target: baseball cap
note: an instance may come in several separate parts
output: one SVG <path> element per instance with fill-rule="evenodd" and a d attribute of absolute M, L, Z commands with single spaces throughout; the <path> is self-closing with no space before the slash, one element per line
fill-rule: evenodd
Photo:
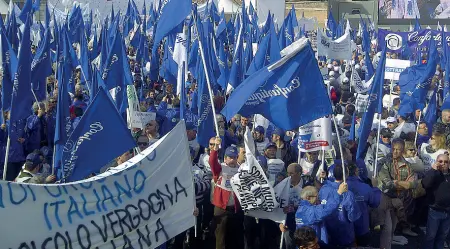
<path fill-rule="evenodd" d="M 47 146 L 43 146 L 40 150 L 44 157 L 47 158 L 51 157 L 52 155 L 52 150 Z"/>
<path fill-rule="evenodd" d="M 275 144 L 275 143 L 270 142 L 272 143 L 267 143 L 264 150 L 269 149 L 267 148 L 273 147 L 277 148 L 277 146 Z"/>
<path fill-rule="evenodd" d="M 225 152 L 225 155 L 232 158 L 237 158 L 238 156 L 238 152 L 236 147 L 232 146 L 231 146 L 227 148 Z"/>
<path fill-rule="evenodd" d="M 393 117 L 388 117 L 386 120 L 387 123 L 395 123 L 398 121 Z"/>
<path fill-rule="evenodd" d="M 264 127 L 260 126 L 257 126 L 254 131 L 257 132 L 258 132 L 262 134 L 264 134 L 265 130 Z"/>
<path fill-rule="evenodd" d="M 380 135 L 384 137 L 392 138 L 390 137 L 392 137 L 392 133 L 388 128 L 384 128 L 382 129 L 381 130 Z"/>
<path fill-rule="evenodd" d="M 33 164 L 33 166 L 35 166 L 42 163 L 42 161 L 40 157 L 41 156 L 35 153 L 31 153 L 27 155 L 26 160 L 26 161 L 34 163 Z"/>
<path fill-rule="evenodd" d="M 271 134 L 276 135 L 277 135 L 281 137 L 284 137 L 284 133 L 285 135 L 284 131 L 281 130 L 281 129 L 277 129 Z"/>

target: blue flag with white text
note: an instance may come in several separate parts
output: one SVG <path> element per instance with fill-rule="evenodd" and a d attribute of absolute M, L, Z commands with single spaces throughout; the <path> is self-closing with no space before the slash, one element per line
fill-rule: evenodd
<path fill-rule="evenodd" d="M 74 130 L 66 142 L 62 158 L 63 164 L 64 178 L 65 182 L 71 182 L 81 180 L 93 173 L 99 172 L 101 168 L 122 154 L 126 151 L 136 147 L 136 143 L 126 125 L 108 96 L 105 89 L 101 88 Z M 113 137 L 117 137 L 116 141 L 112 143 L 104 143 Z M 98 153 L 98 147 L 107 152 L 108 153 Z"/>
<path fill-rule="evenodd" d="M 302 38 L 287 48 L 285 56 L 278 61 L 266 67 L 251 75 L 240 86 L 234 90 L 222 112 L 228 121 L 237 113 L 247 116 L 254 114 L 261 114 L 279 128 L 286 130 L 291 130 L 324 116 L 328 115 L 332 113 L 331 103 L 329 98 L 313 51 L 309 42 L 306 38 Z"/>

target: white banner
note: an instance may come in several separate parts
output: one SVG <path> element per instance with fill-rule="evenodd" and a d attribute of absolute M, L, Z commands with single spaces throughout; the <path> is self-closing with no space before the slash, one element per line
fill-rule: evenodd
<path fill-rule="evenodd" d="M 385 73 L 385 79 L 395 80 L 399 80 L 400 73 L 404 71 L 406 68 L 411 66 L 411 61 L 407 60 L 391 59 L 386 58 Z"/>
<path fill-rule="evenodd" d="M 339 60 L 351 60 L 352 51 L 352 47 L 351 40 L 349 33 L 346 33 L 341 37 L 333 41 L 332 39 L 323 34 L 321 30 L 318 28 L 317 39 L 317 50 L 319 56 L 326 56 L 329 58 Z"/>
<path fill-rule="evenodd" d="M 187 143 L 185 123 L 179 123 L 171 132 L 140 154 L 126 162 L 94 178 L 68 184 L 34 185 L 0 181 L 0 219 L 3 224 L 0 228 L 1 248 L 94 248 L 105 249 L 128 248 L 154 248 L 196 224 L 193 214 L 195 196 L 192 179 L 190 154 Z"/>
<path fill-rule="evenodd" d="M 263 210 L 258 210 L 246 212 L 246 215 L 261 219 L 269 219 L 278 223 L 284 223 L 286 218 L 286 214 L 284 213 L 283 208 L 289 206 L 290 190 L 290 177 L 288 177 L 274 187 L 274 190 L 276 195 L 276 199 L 279 204 L 279 207 L 275 209 L 271 212 L 261 211 Z"/>
<path fill-rule="evenodd" d="M 298 136 L 299 141 L 298 145 L 301 152 L 306 152 L 323 150 L 327 150 L 331 149 L 332 144 L 331 127 L 331 121 L 330 117 L 323 117 L 299 128 L 299 138 Z"/>
<path fill-rule="evenodd" d="M 130 111 L 131 110 L 127 109 L 127 121 L 129 125 L 130 128 L 137 128 L 144 129 L 145 127 L 150 121 L 155 120 L 156 116 L 156 113 L 152 112 L 141 112 L 135 111 L 130 113 Z"/>
<path fill-rule="evenodd" d="M 230 182 L 233 190 L 239 201 L 241 206 L 244 211 L 259 210 L 270 212 L 278 207 L 274 190 L 270 184 L 262 168 L 253 154 L 254 148 L 254 142 L 248 126 L 245 133 L 246 161 L 240 168 L 239 172 L 232 177 Z"/>

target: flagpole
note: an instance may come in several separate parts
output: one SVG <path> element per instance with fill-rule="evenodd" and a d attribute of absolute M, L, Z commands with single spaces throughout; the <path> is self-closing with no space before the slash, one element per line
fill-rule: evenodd
<path fill-rule="evenodd" d="M 194 22 L 195 28 L 197 32 L 200 50 L 200 54 L 202 59 L 204 71 L 205 71 L 206 80 L 207 82 L 209 95 L 210 97 L 211 105 L 213 113 L 215 129 L 216 131 L 216 136 L 218 137 L 220 136 L 217 119 L 216 118 L 216 112 L 214 103 L 213 99 L 212 90 L 211 86 L 208 72 L 208 68 L 206 66 L 206 62 L 205 57 L 203 51 L 203 47 L 200 37 L 201 39 L 198 29 L 196 20 L 194 20 Z M 197 18 L 192 11 L 192 14 L 193 18 Z"/>
<path fill-rule="evenodd" d="M 373 178 L 374 180 L 377 176 L 377 163 L 378 157 L 379 143 L 381 128 L 381 114 L 379 114 L 378 122 L 378 128 L 376 142 L 377 140 L 375 155 L 375 159 L 373 163 Z"/>
<path fill-rule="evenodd" d="M 3 171 L 3 180 L 6 181 L 7 167 L 9 154 L 10 142 L 10 138 L 8 134 L 7 144 L 6 148 L 5 159 Z"/>
<path fill-rule="evenodd" d="M 417 147 L 416 144 L 417 144 L 418 132 L 420 124 L 422 113 L 422 111 L 421 111 L 418 119 L 418 123 L 416 129 L 414 144 L 415 147 Z"/>
<path fill-rule="evenodd" d="M 338 141 L 339 148 L 341 156 L 341 159 L 343 171 L 343 182 L 346 182 L 346 177 L 345 172 L 346 174 L 345 167 L 344 156 L 341 143 L 339 132 L 336 120 L 334 114 L 332 114 L 333 121 L 335 128 Z"/>
<path fill-rule="evenodd" d="M 389 115 L 392 104 L 392 91 L 393 85 L 393 81 L 391 78 L 390 83 L 391 83 L 390 86 L 389 93 L 390 91 L 389 96 L 388 112 L 388 116 Z"/>

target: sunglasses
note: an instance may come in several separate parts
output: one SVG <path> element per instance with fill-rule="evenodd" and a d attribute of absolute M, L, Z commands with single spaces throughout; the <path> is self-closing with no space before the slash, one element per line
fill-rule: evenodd
<path fill-rule="evenodd" d="M 209 143 L 210 146 L 214 146 L 216 144 L 214 143 Z"/>
<path fill-rule="evenodd" d="M 440 160 L 437 162 L 442 163 L 448 164 L 450 162 L 448 160 L 444 161 L 445 160 Z"/>
<path fill-rule="evenodd" d="M 138 146 L 148 146 L 148 143 L 144 142 L 138 142 L 138 144 L 137 142 Z"/>

